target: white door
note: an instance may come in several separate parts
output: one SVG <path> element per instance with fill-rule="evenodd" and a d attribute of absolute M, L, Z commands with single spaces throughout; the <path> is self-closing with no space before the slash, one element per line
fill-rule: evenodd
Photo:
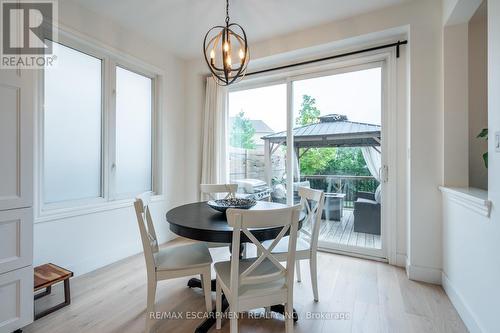
<path fill-rule="evenodd" d="M 27 267 L 11 271 L 0 275 L 0 333 L 9 333 L 27 325 L 33 321 L 33 271 L 30 265 Z"/>
<path fill-rule="evenodd" d="M 383 60 L 359 64 L 310 73 L 292 78 L 293 92 L 294 145 L 295 149 L 296 170 L 295 181 L 300 181 L 300 184 L 325 191 L 325 206 L 320 230 L 319 247 L 328 250 L 367 255 L 382 258 L 387 258 L 384 243 L 383 192 L 385 188 L 384 183 L 385 139 L 385 117 L 384 98 L 385 64 Z"/>
<path fill-rule="evenodd" d="M 20 208 L 32 206 L 33 196 L 33 117 L 34 104 L 33 81 L 34 70 L 12 70 L 0 69 L 0 99 L 1 103 L 0 114 L 0 210 Z"/>
<path fill-rule="evenodd" d="M 33 258 L 33 212 L 32 208 L 19 209 L 0 211 L 0 274 L 31 265 Z"/>
<path fill-rule="evenodd" d="M 0 333 L 14 331 L 32 322 L 33 318 L 33 208 L 33 137 L 34 129 L 33 125 L 34 115 L 34 70 L 12 70 L 0 69 L 0 229 Z"/>

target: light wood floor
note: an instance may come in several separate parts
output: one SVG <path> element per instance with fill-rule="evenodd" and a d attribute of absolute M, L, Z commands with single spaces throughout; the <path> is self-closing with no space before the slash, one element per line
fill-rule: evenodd
<path fill-rule="evenodd" d="M 354 222 L 353 209 L 344 209 L 341 221 L 327 220 L 322 220 L 320 230 L 319 240 L 321 241 L 334 243 L 343 246 L 355 246 L 373 249 L 381 249 L 381 236 L 365 233 L 361 233 L 353 231 Z M 302 226 L 307 230 L 311 229 L 310 225 Z"/>
<path fill-rule="evenodd" d="M 307 262 L 302 264 L 302 282 L 294 285 L 294 307 L 299 312 L 300 320 L 295 326 L 296 333 L 363 332 L 395 332 L 399 333 L 414 332 L 467 332 L 466 328 L 441 287 L 408 280 L 403 269 L 372 261 L 325 253 L 319 253 L 319 280 L 320 302 L 314 303 L 312 293 Z M 144 327 L 146 296 L 146 276 L 143 255 L 137 255 L 72 280 L 72 304 L 26 327 L 23 332 L 54 333 L 97 332 L 101 333 L 112 332 L 123 333 L 142 332 Z M 157 292 L 157 311 L 172 311 L 176 312 L 203 311 L 204 301 L 202 291 L 186 288 L 187 277 L 174 280 L 160 282 Z M 284 322 L 279 318 L 269 319 L 240 319 L 240 332 L 284 332 Z M 192 332 L 202 319 L 166 319 L 156 323 L 157 332 Z M 52 295 L 37 301 L 37 308 L 58 302 L 61 296 L 61 288 L 57 287 Z M 224 247 L 213 250 L 214 259 L 218 260 L 228 258 L 228 253 Z M 335 320 L 334 312 L 346 314 L 347 319 Z M 228 321 L 223 321 L 222 332 L 229 332 Z M 306 319 L 308 312 L 324 319 Z M 212 328 L 211 333 L 220 332 Z"/>

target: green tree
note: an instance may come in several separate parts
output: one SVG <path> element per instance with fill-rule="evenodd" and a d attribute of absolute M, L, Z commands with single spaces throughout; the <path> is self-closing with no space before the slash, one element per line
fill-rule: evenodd
<path fill-rule="evenodd" d="M 253 126 L 251 121 L 245 117 L 243 110 L 232 120 L 232 126 L 230 136 L 230 145 L 237 148 L 251 149 L 255 149 L 255 143 L 253 137 L 255 133 L 255 129 Z"/>
<path fill-rule="evenodd" d="M 303 95 L 302 98 L 303 98 L 299 112 L 299 116 L 296 119 L 296 125 L 302 126 L 311 124 L 319 121 L 320 111 L 316 106 L 316 99 L 308 95 Z"/>
<path fill-rule="evenodd" d="M 330 160 L 335 157 L 335 148 L 311 148 L 307 149 L 301 149 L 299 152 L 300 156 L 300 172 L 304 175 L 309 175 L 320 174 L 327 166 Z M 303 126 L 319 122 L 320 111 L 316 106 L 316 99 L 308 95 L 303 95 L 302 100 L 301 107 L 299 111 L 299 115 L 295 120 L 296 125 Z"/>
<path fill-rule="evenodd" d="M 304 152 L 301 152 L 302 156 L 300 158 L 300 169 L 301 175 L 313 175 L 322 174 L 328 165 L 330 160 L 335 157 L 335 148 L 311 148 Z"/>
<path fill-rule="evenodd" d="M 365 176 L 370 176 L 370 173 L 366 165 L 361 149 L 358 147 L 345 147 L 341 148 L 337 148 L 335 158 L 329 160 L 327 164 L 323 170 L 328 174 L 344 175 Z"/>

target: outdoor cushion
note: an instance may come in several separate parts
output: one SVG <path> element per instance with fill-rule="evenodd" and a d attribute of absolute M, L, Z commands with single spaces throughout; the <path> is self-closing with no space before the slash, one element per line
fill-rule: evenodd
<path fill-rule="evenodd" d="M 368 203 L 373 204 L 377 204 L 377 201 L 367 199 L 363 198 L 358 198 L 357 201 L 358 202 Z"/>

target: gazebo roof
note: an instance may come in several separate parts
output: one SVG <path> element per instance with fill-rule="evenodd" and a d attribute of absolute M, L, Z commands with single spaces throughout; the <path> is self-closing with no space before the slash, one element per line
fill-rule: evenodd
<path fill-rule="evenodd" d="M 299 127 L 293 129 L 294 142 L 294 146 L 300 148 L 325 147 L 350 147 L 373 146 L 380 146 L 381 132 L 381 127 L 378 125 L 349 121 L 345 115 L 331 114 L 319 117 L 319 122 Z M 263 136 L 261 139 L 274 143 L 286 144 L 286 131 L 276 133 Z"/>

